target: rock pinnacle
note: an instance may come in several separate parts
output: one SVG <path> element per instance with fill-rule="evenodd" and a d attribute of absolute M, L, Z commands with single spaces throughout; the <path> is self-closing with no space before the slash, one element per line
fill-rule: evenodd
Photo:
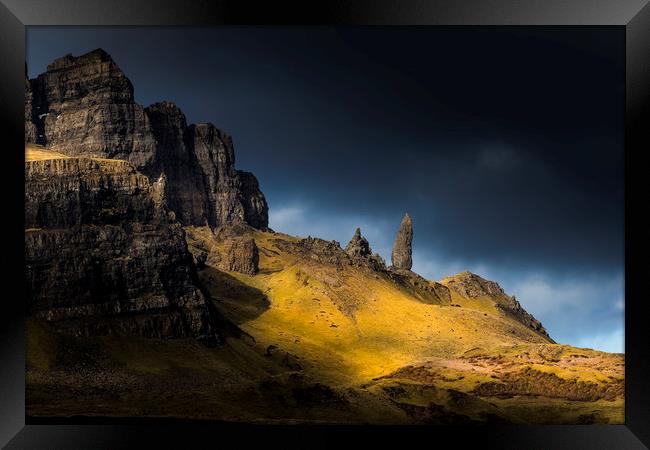
<path fill-rule="evenodd" d="M 400 269 L 410 270 L 412 266 L 412 245 L 413 231 L 412 222 L 410 216 L 406 213 L 401 223 L 395 239 L 391 256 L 392 264 L 395 268 Z"/>
<path fill-rule="evenodd" d="M 372 253 L 368 242 L 365 238 L 361 236 L 360 228 L 356 228 L 355 234 L 354 235 L 344 250 L 351 256 L 355 256 L 366 257 L 371 255 Z"/>

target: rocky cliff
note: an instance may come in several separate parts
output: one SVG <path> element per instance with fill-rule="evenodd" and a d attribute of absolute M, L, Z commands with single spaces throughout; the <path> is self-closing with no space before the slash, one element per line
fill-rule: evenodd
<path fill-rule="evenodd" d="M 191 336 L 215 339 L 216 332 L 206 299 L 197 287 L 197 277 L 181 225 L 172 220 L 164 205 L 164 177 L 153 184 L 127 161 L 67 156 L 39 149 L 26 150 L 25 175 L 25 273 L 29 313 L 62 329 L 80 335 L 113 334 L 131 334 L 149 337 Z"/>
<path fill-rule="evenodd" d="M 153 163 L 156 151 L 156 143 L 147 117 L 142 106 L 135 103 L 133 85 L 107 53 L 99 49 L 78 57 L 67 55 L 56 60 L 48 66 L 46 72 L 29 81 L 33 95 L 31 119 L 37 130 L 36 143 L 71 156 L 92 156 L 128 160 L 141 169 L 146 169 Z"/>
<path fill-rule="evenodd" d="M 33 100 L 33 93 L 30 82 L 27 75 L 27 65 L 25 65 L 25 142 L 36 142 L 37 136 L 37 132 L 36 127 L 33 121 L 33 110 L 32 106 Z"/>
<path fill-rule="evenodd" d="M 49 65 L 46 72 L 31 80 L 26 79 L 25 112 L 26 119 L 25 138 L 27 143 L 35 143 L 70 156 L 84 156 L 127 160 L 153 182 L 162 176 L 166 177 L 165 191 L 166 203 L 183 225 L 208 225 L 213 228 L 230 223 L 244 222 L 258 229 L 268 228 L 268 205 L 253 174 L 236 170 L 232 139 L 211 124 L 188 125 L 185 116 L 177 106 L 170 102 L 160 102 L 145 108 L 135 102 L 133 85 L 111 57 L 104 50 L 98 49 L 81 56 L 66 55 Z"/>

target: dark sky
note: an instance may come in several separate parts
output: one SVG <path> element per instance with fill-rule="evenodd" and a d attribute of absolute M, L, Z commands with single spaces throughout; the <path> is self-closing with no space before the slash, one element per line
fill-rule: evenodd
<path fill-rule="evenodd" d="M 206 28 L 101 28 L 29 27 L 27 34 L 27 62 L 31 78 L 42 72 L 53 59 L 68 53 L 79 55 L 100 46 L 110 53 L 134 84 L 137 101 L 145 105 L 162 100 L 176 101 L 191 122 L 212 122 L 234 137 L 238 168 L 255 172 L 270 204 L 270 227 L 291 234 L 317 236 L 346 243 L 359 225 L 373 248 L 389 260 L 391 244 L 403 213 L 407 210 L 414 220 L 414 270 L 433 280 L 467 269 L 497 281 L 545 324 L 551 335 L 560 342 L 614 351 L 623 351 L 623 216 L 624 27 L 455 28 L 451 27 L 265 28 L 240 27 Z"/>

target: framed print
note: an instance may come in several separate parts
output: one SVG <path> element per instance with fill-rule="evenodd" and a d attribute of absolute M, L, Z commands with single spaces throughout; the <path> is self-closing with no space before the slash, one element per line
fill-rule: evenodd
<path fill-rule="evenodd" d="M 148 446 L 199 446 L 223 440 L 277 442 L 288 446 L 335 445 L 352 437 L 395 446 L 416 438 L 492 448 L 644 448 L 648 445 L 647 330 L 643 308 L 647 268 L 644 159 L 647 142 L 650 8 L 646 1 L 452 2 L 318 2 L 307 5 L 164 1 L 140 2 L 1 1 L 3 63 L 2 104 L 7 139 L 5 171 L 8 250 L 3 332 L 2 444 L 10 448 L 104 448 Z M 24 232 L 24 245 L 9 235 Z"/>

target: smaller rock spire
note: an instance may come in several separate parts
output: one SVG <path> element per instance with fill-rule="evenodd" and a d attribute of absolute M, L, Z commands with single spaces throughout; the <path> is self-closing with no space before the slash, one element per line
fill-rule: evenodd
<path fill-rule="evenodd" d="M 407 212 L 405 213 L 395 239 L 391 256 L 392 265 L 398 269 L 410 270 L 412 266 L 412 248 L 413 228 L 411 219 Z"/>

